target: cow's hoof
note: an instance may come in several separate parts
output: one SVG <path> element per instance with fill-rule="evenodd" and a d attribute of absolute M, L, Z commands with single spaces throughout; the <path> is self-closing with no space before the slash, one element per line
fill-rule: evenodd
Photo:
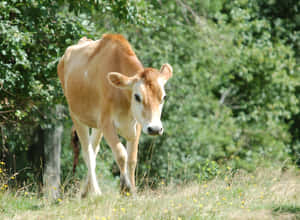
<path fill-rule="evenodd" d="M 127 177 L 123 176 L 122 174 L 120 177 L 120 183 L 121 193 L 124 194 L 125 194 L 132 191 L 130 190 L 132 189 L 131 184 Z"/>
<path fill-rule="evenodd" d="M 97 189 L 93 189 L 89 187 L 86 187 L 84 191 L 81 193 L 81 197 L 84 198 L 88 196 L 101 196 L 102 194 L 101 190 L 99 188 Z"/>

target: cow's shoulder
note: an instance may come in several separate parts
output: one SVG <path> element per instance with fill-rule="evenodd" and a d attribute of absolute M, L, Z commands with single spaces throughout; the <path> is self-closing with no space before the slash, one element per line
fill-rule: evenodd
<path fill-rule="evenodd" d="M 123 52 L 128 54 L 129 55 L 135 55 L 135 54 L 130 44 L 124 36 L 120 34 L 104 34 L 102 38 L 104 41 L 108 42 L 112 42 L 116 44 L 121 48 Z"/>
<path fill-rule="evenodd" d="M 120 34 L 104 34 L 101 39 L 97 41 L 97 45 L 94 50 L 91 54 L 89 58 L 91 60 L 105 48 L 105 50 L 111 50 L 117 48 L 124 54 L 131 56 L 135 56 L 135 54 L 130 44 L 124 36 Z"/>

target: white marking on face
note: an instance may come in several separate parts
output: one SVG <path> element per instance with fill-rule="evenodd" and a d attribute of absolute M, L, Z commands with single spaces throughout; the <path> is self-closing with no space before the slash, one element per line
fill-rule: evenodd
<path fill-rule="evenodd" d="M 162 90 L 162 95 L 159 101 L 162 101 L 159 105 L 158 108 L 159 109 L 153 109 L 157 111 L 156 112 L 152 112 L 152 117 L 150 123 L 145 127 L 143 127 L 143 131 L 146 133 L 149 133 L 149 128 L 157 129 L 160 131 L 158 131 L 160 135 L 163 133 L 163 126 L 161 120 L 161 115 L 163 107 L 163 97 L 165 96 L 165 92 L 164 87 L 165 82 L 159 78 L 158 79 L 157 79 L 160 86 L 161 92 Z"/>
<path fill-rule="evenodd" d="M 84 73 L 84 75 L 87 79 L 88 75 L 88 71 L 87 69 Z"/>
<path fill-rule="evenodd" d="M 143 100 L 148 97 L 143 97 L 143 95 L 147 96 L 147 92 L 145 86 L 142 81 L 141 81 L 135 84 L 132 91 L 132 105 L 131 103 L 132 112 L 137 121 L 142 125 L 142 129 L 144 133 L 149 134 L 160 134 L 160 136 L 163 132 L 163 128 L 161 120 L 161 115 L 163 106 L 163 102 L 158 105 L 158 108 L 154 109 L 153 110 L 153 105 L 151 109 L 145 109 L 145 107 L 143 101 Z M 161 101 L 165 95 L 164 86 L 164 82 L 159 79 L 161 78 L 158 78 L 158 84 L 160 85 L 162 93 L 162 96 L 159 101 Z M 136 96 L 140 97 L 138 98 L 138 100 Z"/>
<path fill-rule="evenodd" d="M 141 81 L 138 81 L 134 86 L 132 92 L 132 97 L 131 108 L 134 115 L 134 116 L 139 123 L 143 125 L 145 123 L 143 117 L 142 118 L 143 106 L 143 100 L 142 91 L 146 90 L 145 89 L 145 87 Z M 139 96 L 137 97 L 141 100 L 138 101 L 136 96 Z"/>

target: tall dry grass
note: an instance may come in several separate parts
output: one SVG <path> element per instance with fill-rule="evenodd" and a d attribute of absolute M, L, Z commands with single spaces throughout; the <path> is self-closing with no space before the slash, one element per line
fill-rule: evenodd
<path fill-rule="evenodd" d="M 185 219 L 300 219 L 300 175 L 299 170 L 293 168 L 283 171 L 279 168 L 259 168 L 253 173 L 248 173 L 244 171 L 239 171 L 234 173 L 229 171 L 208 182 L 200 183 L 195 182 L 183 185 L 167 185 L 163 182 L 160 183 L 160 187 L 156 190 L 146 189 L 134 195 L 129 195 L 123 196 L 119 194 L 117 189 L 102 185 L 103 193 L 102 197 L 95 197 L 91 196 L 85 199 L 81 199 L 78 184 L 74 185 L 74 189 L 70 189 L 62 194 L 62 198 L 54 202 L 50 201 L 45 198 L 39 198 L 35 193 L 24 190 L 19 190 L 14 192 L 10 189 L 4 190 L 0 193 L 0 219 L 100 219 L 104 220 L 111 219 L 172 219 L 176 220 Z"/>

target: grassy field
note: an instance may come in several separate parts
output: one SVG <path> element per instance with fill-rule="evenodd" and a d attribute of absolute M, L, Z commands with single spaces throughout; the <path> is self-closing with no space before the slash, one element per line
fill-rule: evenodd
<path fill-rule="evenodd" d="M 300 219 L 300 175 L 299 171 L 291 168 L 284 171 L 278 167 L 274 168 L 258 168 L 256 172 L 250 174 L 243 171 L 239 171 L 234 175 L 229 171 L 225 174 L 205 183 L 191 183 L 179 186 L 171 185 L 166 186 L 165 182 L 161 182 L 159 188 L 155 190 L 147 189 L 135 195 L 121 196 L 116 189 L 108 186 L 102 186 L 104 192 L 101 197 L 92 197 L 81 199 L 78 191 L 68 192 L 64 193 L 62 198 L 54 202 L 50 202 L 43 198 L 38 198 L 34 193 L 21 189 L 13 193 L 9 189 L 3 190 L 0 194 L 0 219 L 92 219 L 106 220 L 111 219 L 173 219 L 177 220 L 184 219 L 292 219 Z"/>

